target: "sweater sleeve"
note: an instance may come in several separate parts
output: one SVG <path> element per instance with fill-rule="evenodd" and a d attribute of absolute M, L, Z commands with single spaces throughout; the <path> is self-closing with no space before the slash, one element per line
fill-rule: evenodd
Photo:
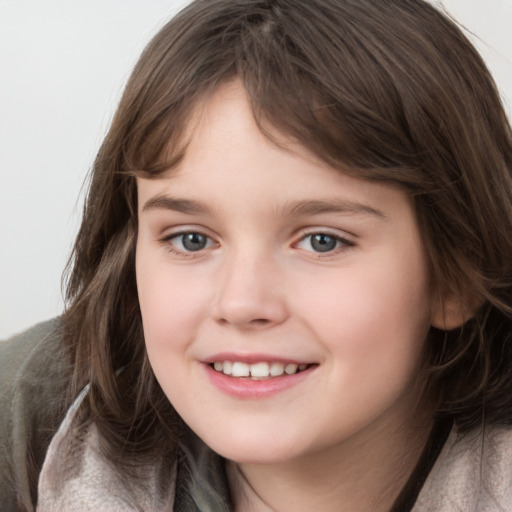
<path fill-rule="evenodd" d="M 65 393 L 68 382 L 69 368 L 61 338 L 58 320 L 49 320 L 5 341 L 0 341 L 0 511 L 5 512 L 32 512 L 36 506 L 38 477 L 50 442 L 64 416 L 66 408 Z"/>

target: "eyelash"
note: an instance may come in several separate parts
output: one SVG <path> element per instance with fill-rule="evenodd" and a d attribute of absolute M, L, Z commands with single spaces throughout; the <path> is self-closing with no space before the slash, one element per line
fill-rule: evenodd
<path fill-rule="evenodd" d="M 334 256 L 355 246 L 356 244 L 348 238 L 327 231 L 319 230 L 303 232 L 298 242 L 294 243 L 294 247 L 301 248 L 298 246 L 309 238 L 309 244 L 312 248 L 313 237 L 326 237 L 331 239 L 336 243 L 336 247 L 330 250 L 324 252 L 304 249 L 308 252 L 310 252 L 317 258 L 326 258 Z"/>
<path fill-rule="evenodd" d="M 174 245 L 172 241 L 181 237 L 183 238 L 186 235 L 198 235 L 207 239 L 207 244 L 213 242 L 215 243 L 211 237 L 199 231 L 189 230 L 185 230 L 177 233 L 173 233 L 161 239 L 160 241 L 167 249 L 170 252 L 181 257 L 186 257 L 191 258 L 195 257 L 203 252 L 207 247 L 194 251 L 181 250 Z"/>
<path fill-rule="evenodd" d="M 185 231 L 181 231 L 177 233 L 173 233 L 161 239 L 160 242 L 165 245 L 169 252 L 179 256 L 191 258 L 199 256 L 205 249 L 209 249 L 216 244 L 212 238 L 199 231 L 189 230 Z M 311 253 L 317 258 L 327 258 L 331 256 L 336 255 L 356 245 L 355 243 L 347 238 L 326 231 L 318 230 L 319 231 L 302 232 L 300 239 L 291 246 L 300 249 L 299 245 L 309 238 L 311 248 L 312 246 L 312 237 L 326 237 L 331 239 L 335 242 L 336 247 L 325 252 L 305 249 L 304 250 Z M 181 237 L 183 238 L 186 235 L 198 235 L 205 238 L 207 246 L 196 251 L 178 249 L 172 241 Z"/>

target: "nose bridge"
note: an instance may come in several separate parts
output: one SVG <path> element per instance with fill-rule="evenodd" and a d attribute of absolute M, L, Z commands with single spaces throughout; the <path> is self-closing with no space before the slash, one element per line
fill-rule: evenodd
<path fill-rule="evenodd" d="M 244 328 L 262 327 L 281 323 L 286 318 L 287 314 L 283 291 L 281 285 L 280 272 L 278 263 L 271 253 L 260 247 L 255 247 L 252 243 L 233 248 L 223 262 L 223 268 L 219 275 L 218 288 L 214 313 L 218 321 Z"/>

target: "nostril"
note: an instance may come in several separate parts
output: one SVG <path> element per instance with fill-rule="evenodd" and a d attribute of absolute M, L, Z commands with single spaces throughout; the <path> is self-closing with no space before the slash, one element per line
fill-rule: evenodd
<path fill-rule="evenodd" d="M 254 325 L 264 325 L 269 323 L 270 321 L 267 319 L 253 319 L 250 323 Z"/>

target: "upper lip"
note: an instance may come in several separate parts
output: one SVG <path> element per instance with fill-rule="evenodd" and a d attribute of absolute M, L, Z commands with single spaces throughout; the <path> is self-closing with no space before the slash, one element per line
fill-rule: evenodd
<path fill-rule="evenodd" d="M 242 362 L 248 364 L 255 364 L 261 362 L 277 362 L 285 364 L 295 364 L 299 365 L 304 364 L 311 364 L 315 362 L 310 360 L 297 359 L 275 355 L 269 354 L 257 353 L 243 354 L 239 353 L 223 352 L 206 358 L 202 361 L 207 364 L 211 364 L 215 362 L 231 361 Z"/>

